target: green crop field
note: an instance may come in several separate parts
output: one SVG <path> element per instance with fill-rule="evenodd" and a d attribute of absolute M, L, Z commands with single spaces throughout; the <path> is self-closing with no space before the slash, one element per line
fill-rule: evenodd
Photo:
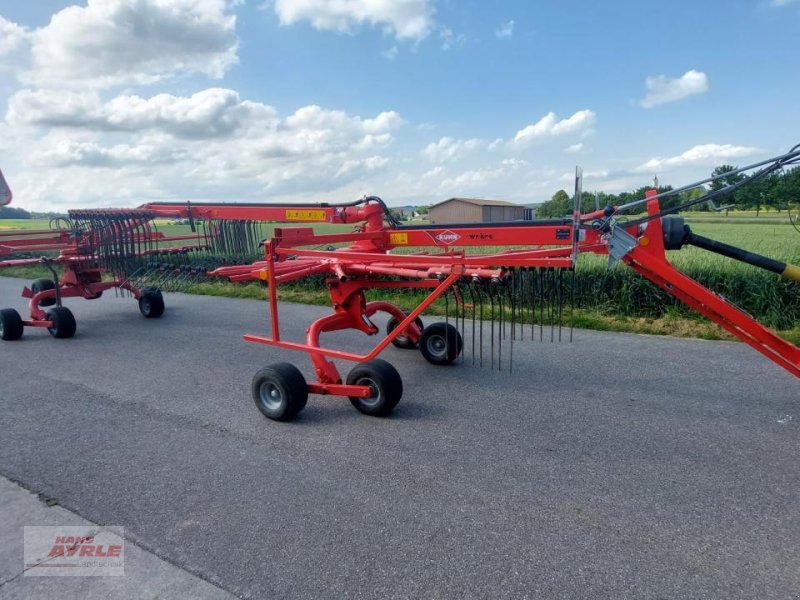
<path fill-rule="evenodd" d="M 728 337 L 720 329 L 702 319 L 679 302 L 622 264 L 607 270 L 605 256 L 582 255 L 575 273 L 576 294 L 573 324 L 591 328 L 723 338 Z M 782 332 L 793 341 L 800 341 L 800 284 L 782 279 L 775 275 L 693 247 L 669 252 L 669 260 L 682 271 L 736 304 L 766 324 Z M 784 261 L 800 265 L 800 234 L 787 220 L 772 222 L 765 218 L 739 215 L 734 221 L 718 222 L 723 216 L 708 222 L 690 215 L 689 221 L 695 233 Z M 265 298 L 264 289 L 258 284 L 234 284 L 213 282 L 191 285 L 186 292 L 238 297 Z M 281 287 L 281 297 L 286 300 L 322 304 L 329 302 L 318 278 Z M 47 220 L 0 220 L 0 230 L 48 228 Z M 167 235 L 180 235 L 192 233 L 188 225 L 158 220 L 157 229 Z M 41 269 L 34 267 L 27 269 L 0 269 L 0 275 L 12 275 L 32 278 L 39 275 Z M 313 227 L 318 232 L 351 231 L 353 226 L 321 224 Z M 413 297 L 398 295 L 394 300 L 413 306 Z M 265 235 L 270 235 L 273 228 L 298 225 L 275 224 L 264 228 Z"/>

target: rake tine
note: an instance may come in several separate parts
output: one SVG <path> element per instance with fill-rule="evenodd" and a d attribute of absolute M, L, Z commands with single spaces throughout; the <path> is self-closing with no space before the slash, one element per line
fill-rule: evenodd
<path fill-rule="evenodd" d="M 574 320 L 575 292 L 575 279 L 576 275 L 575 271 L 576 269 L 574 263 L 571 271 L 570 310 L 570 331 L 569 340 L 571 344 L 573 340 Z"/>
<path fill-rule="evenodd" d="M 558 326 L 558 338 L 560 344 L 562 341 L 562 333 L 563 311 L 563 302 L 564 298 L 563 289 L 563 268 L 559 268 L 558 272 L 559 276 L 559 287 L 558 285 L 559 293 L 558 316 L 559 321 Z"/>
<path fill-rule="evenodd" d="M 513 369 L 513 347 L 516 327 L 515 318 L 515 291 L 516 293 L 515 282 L 516 274 L 512 267 L 509 295 L 509 300 L 511 307 L 511 335 L 509 355 L 509 373 L 512 373 Z"/>
<path fill-rule="evenodd" d="M 465 338 L 465 322 L 466 304 L 464 300 L 463 287 L 463 282 L 459 279 L 458 288 L 458 299 L 461 306 L 461 326 L 460 333 L 462 340 L 461 363 L 463 364 L 465 361 L 465 348 L 463 343 Z"/>
<path fill-rule="evenodd" d="M 551 337 L 550 342 L 554 344 L 555 323 L 554 314 L 554 298 L 555 276 L 555 271 L 551 266 L 548 270 L 548 316 L 551 332 Z"/>
<path fill-rule="evenodd" d="M 480 305 L 480 333 L 479 331 L 480 338 L 479 342 L 480 360 L 480 366 L 483 367 L 483 335 L 484 313 L 484 304 L 485 306 L 483 295 L 482 284 L 481 287 L 475 287 L 478 294 Z"/>
<path fill-rule="evenodd" d="M 539 271 L 539 341 L 544 343 L 544 285 L 545 279 L 544 268 L 540 268 Z"/>
<path fill-rule="evenodd" d="M 475 328 L 476 306 L 475 294 L 474 285 L 474 280 L 468 283 L 468 287 L 472 306 L 472 333 L 471 337 L 472 347 L 472 364 L 475 365 Z"/>
<path fill-rule="evenodd" d="M 490 358 L 490 366 L 493 371 L 494 364 L 494 319 L 495 309 L 494 296 L 492 293 L 492 287 L 490 286 L 488 291 L 488 295 L 490 304 L 490 317 L 491 321 L 490 344 L 491 351 Z"/>

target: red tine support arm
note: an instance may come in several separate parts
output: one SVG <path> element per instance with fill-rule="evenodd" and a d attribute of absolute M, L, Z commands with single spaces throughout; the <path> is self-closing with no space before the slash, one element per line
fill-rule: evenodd
<path fill-rule="evenodd" d="M 794 375 L 800 378 L 800 348 L 783 339 L 748 315 L 740 309 L 676 269 L 666 260 L 662 223 L 660 218 L 655 218 L 647 224 L 647 228 L 638 239 L 638 244 L 621 259 L 636 271 L 695 310 L 717 323 L 726 330 Z M 648 203 L 648 214 L 655 217 L 659 215 L 659 202 L 651 199 Z M 655 192 L 647 194 L 651 197 Z"/>

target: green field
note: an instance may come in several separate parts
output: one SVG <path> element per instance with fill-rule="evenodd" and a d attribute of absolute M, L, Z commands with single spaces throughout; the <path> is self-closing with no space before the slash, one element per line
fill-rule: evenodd
<path fill-rule="evenodd" d="M 726 334 L 622 264 L 608 271 L 605 256 L 582 255 L 576 271 L 576 301 L 573 322 L 578 326 L 600 329 L 695 336 L 710 338 L 727 338 Z M 693 247 L 669 252 L 669 259 L 679 269 L 736 304 L 766 324 L 782 332 L 789 339 L 800 342 L 800 284 L 782 279 L 775 275 Z M 688 217 L 693 232 L 783 261 L 800 265 L 800 235 L 787 220 L 772 222 L 777 213 L 763 213 L 760 219 L 739 214 L 731 221 L 718 222 L 725 217 L 704 220 L 708 212 Z M 230 284 L 222 282 L 196 283 L 186 292 L 238 297 L 265 298 L 264 289 L 258 284 Z M 284 300 L 327 305 L 328 300 L 318 278 L 281 287 L 280 294 Z M 47 228 L 49 222 L 40 220 L 0 220 L 0 230 Z M 168 235 L 191 234 L 189 226 L 158 221 L 158 229 Z M 24 269 L 0 269 L 0 274 L 33 278 L 42 273 L 39 267 Z M 352 225 L 314 225 L 317 232 L 352 231 Z M 401 304 L 414 305 L 414 299 L 406 293 L 393 298 Z M 271 233 L 273 227 L 265 227 L 266 236 Z"/>

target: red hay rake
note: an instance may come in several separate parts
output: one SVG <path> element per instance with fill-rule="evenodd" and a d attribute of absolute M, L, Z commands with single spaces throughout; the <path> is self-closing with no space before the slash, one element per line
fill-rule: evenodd
<path fill-rule="evenodd" d="M 25 326 L 47 327 L 54 337 L 69 337 L 75 333 L 75 318 L 60 302 L 63 297 L 95 298 L 112 287 L 132 294 L 145 317 L 159 317 L 165 309 L 160 289 L 209 277 L 221 277 L 233 281 L 262 281 L 268 289 L 271 329 L 268 335 L 245 334 L 246 341 L 307 353 L 317 376 L 310 384 L 296 367 L 286 362 L 267 366 L 256 374 L 251 385 L 255 403 L 264 415 L 275 420 L 291 420 L 305 407 L 309 393 L 347 397 L 360 412 L 377 417 L 389 414 L 402 397 L 402 379 L 394 366 L 378 357 L 389 344 L 402 348 L 416 348 L 433 365 L 448 365 L 465 356 L 465 337 L 470 337 L 473 361 L 511 368 L 514 343 L 537 334 L 541 340 L 549 324 L 551 342 L 561 338 L 565 303 L 570 302 L 576 290 L 571 282 L 580 253 L 608 255 L 610 263 L 621 261 L 799 378 L 800 350 L 721 297 L 672 267 L 665 253 L 692 244 L 800 281 L 800 268 L 694 235 L 680 217 L 667 215 L 701 202 L 708 202 L 744 184 L 738 183 L 667 211 L 660 208 L 663 197 L 697 186 L 700 182 L 666 193 L 648 192 L 645 199 L 623 206 L 581 213 L 581 173 L 577 173 L 573 216 L 559 219 L 472 224 L 401 226 L 394 221 L 384 203 L 374 196 L 349 204 L 280 205 L 266 204 L 151 203 L 134 210 L 70 211 L 67 227 L 54 231 L 0 234 L 0 254 L 60 250 L 56 259 L 16 258 L 0 261 L 0 267 L 55 262 L 65 269 L 61 278 L 39 280 L 22 292 L 29 300 L 30 318 L 24 321 L 13 308 L 1 311 L 0 338 L 19 339 Z M 310 324 L 304 343 L 281 338 L 277 286 L 316 275 L 329 294 L 334 312 Z M 350 328 L 374 337 L 380 331 L 372 319 L 379 312 L 390 316 L 385 335 L 369 353 L 361 355 L 321 345 L 321 334 Z M 311 227 L 276 227 L 271 239 L 265 241 L 260 226 L 266 221 L 356 224 L 353 232 L 319 234 Z M 422 296 L 408 313 L 392 302 L 366 299 L 369 292 L 400 289 L 413 290 Z M 156 231 L 155 218 L 187 218 L 197 234 L 168 237 Z M 798 150 L 740 170 L 768 166 L 752 174 L 749 182 L 799 160 Z M 419 316 L 437 300 L 445 302 L 445 321 L 424 326 Z M 646 203 L 646 216 L 626 222 L 615 219 L 619 214 Z M 344 379 L 332 359 L 358 363 Z M 470 249 L 503 247 L 486 253 L 465 252 Z M 484 342 L 489 342 L 492 351 L 484 356 Z M 470 314 L 471 333 L 464 323 Z M 451 304 L 456 318 L 448 318 Z"/>

